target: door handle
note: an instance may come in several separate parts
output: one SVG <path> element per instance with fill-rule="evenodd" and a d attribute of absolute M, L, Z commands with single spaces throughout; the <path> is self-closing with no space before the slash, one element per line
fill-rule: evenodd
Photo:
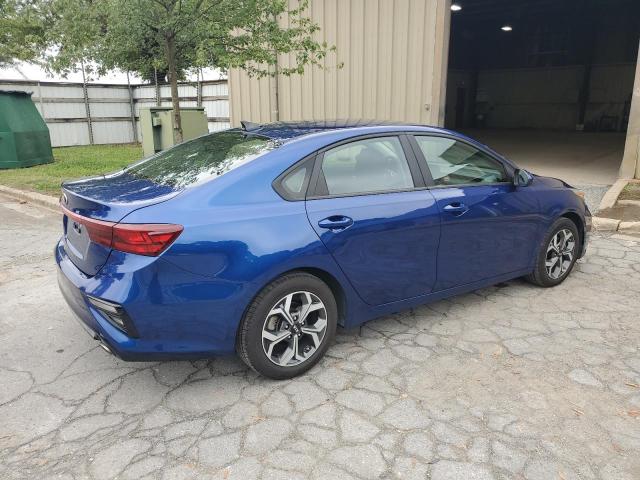
<path fill-rule="evenodd" d="M 468 211 L 468 207 L 463 203 L 459 202 L 454 202 L 447 205 L 443 208 L 444 211 L 450 213 L 454 215 L 459 216 L 463 214 L 467 211 Z"/>
<path fill-rule="evenodd" d="M 352 218 L 345 216 L 339 215 L 335 215 L 326 218 L 318 222 L 318 227 L 331 230 L 341 230 L 345 229 L 349 227 L 354 223 Z"/>

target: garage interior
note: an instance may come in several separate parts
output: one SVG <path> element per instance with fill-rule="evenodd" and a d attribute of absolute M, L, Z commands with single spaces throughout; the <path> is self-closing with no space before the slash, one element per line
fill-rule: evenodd
<path fill-rule="evenodd" d="M 640 29 L 640 2 L 635 0 L 452 0 L 450 43 L 446 97 L 445 126 L 465 133 L 481 141 L 535 173 L 559 177 L 576 186 L 587 187 L 588 203 L 596 207 L 607 187 L 617 179 L 624 148 L 637 60 Z"/>

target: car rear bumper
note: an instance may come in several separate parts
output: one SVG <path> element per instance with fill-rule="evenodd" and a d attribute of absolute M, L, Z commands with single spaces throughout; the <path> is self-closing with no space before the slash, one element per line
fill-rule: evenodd
<path fill-rule="evenodd" d="M 233 353 L 235 349 L 235 333 L 238 322 L 231 318 L 211 315 L 210 302 L 201 302 L 196 306 L 175 295 L 175 290 L 205 283 L 202 278 L 185 278 L 185 272 L 176 272 L 183 277 L 177 287 L 173 284 L 164 287 L 157 284 L 157 277 L 175 280 L 175 272 L 162 271 L 158 274 L 158 267 L 145 266 L 139 270 L 111 273 L 100 273 L 92 277 L 86 276 L 74 265 L 59 242 L 55 249 L 55 257 L 58 268 L 57 274 L 60 291 L 73 313 L 90 336 L 99 342 L 103 348 L 123 360 L 138 361 L 195 358 L 200 358 Z M 136 328 L 136 337 L 130 336 L 109 322 L 104 314 L 88 301 L 89 296 L 122 305 Z M 227 304 L 226 299 L 221 302 L 217 297 L 216 306 L 223 312 L 228 310 L 222 307 Z M 167 261 L 162 265 L 169 269 L 173 268 Z M 212 284 L 214 295 L 220 296 Z"/>
<path fill-rule="evenodd" d="M 136 360 L 139 355 L 131 341 L 124 333 L 119 331 L 108 323 L 105 318 L 88 303 L 86 296 L 80 286 L 73 283 L 72 279 L 75 275 L 67 275 L 70 261 L 62 259 L 62 262 L 56 254 L 56 258 L 59 267 L 57 277 L 60 290 L 68 305 L 83 328 L 93 339 L 98 341 L 105 350 L 125 360 Z"/>

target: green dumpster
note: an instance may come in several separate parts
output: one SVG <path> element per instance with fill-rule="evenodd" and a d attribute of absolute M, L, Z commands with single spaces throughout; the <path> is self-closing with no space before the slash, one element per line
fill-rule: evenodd
<path fill-rule="evenodd" d="M 16 91 L 0 91 L 0 169 L 6 169 L 24 167 L 53 162 L 53 157 L 48 127 L 37 110 L 31 98 L 31 93 Z"/>

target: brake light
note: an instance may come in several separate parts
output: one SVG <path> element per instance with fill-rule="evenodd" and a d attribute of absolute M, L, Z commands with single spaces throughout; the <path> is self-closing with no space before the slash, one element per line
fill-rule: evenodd
<path fill-rule="evenodd" d="M 131 224 L 110 222 L 82 216 L 61 205 L 64 214 L 71 220 L 84 226 L 91 241 L 104 246 L 128 253 L 150 256 L 157 256 L 169 247 L 183 231 L 183 226 L 174 224 Z"/>
<path fill-rule="evenodd" d="M 182 225 L 166 224 L 116 224 L 113 229 L 112 248 L 122 251 L 142 255 L 153 256 L 157 256 L 170 246 L 183 230 Z"/>

